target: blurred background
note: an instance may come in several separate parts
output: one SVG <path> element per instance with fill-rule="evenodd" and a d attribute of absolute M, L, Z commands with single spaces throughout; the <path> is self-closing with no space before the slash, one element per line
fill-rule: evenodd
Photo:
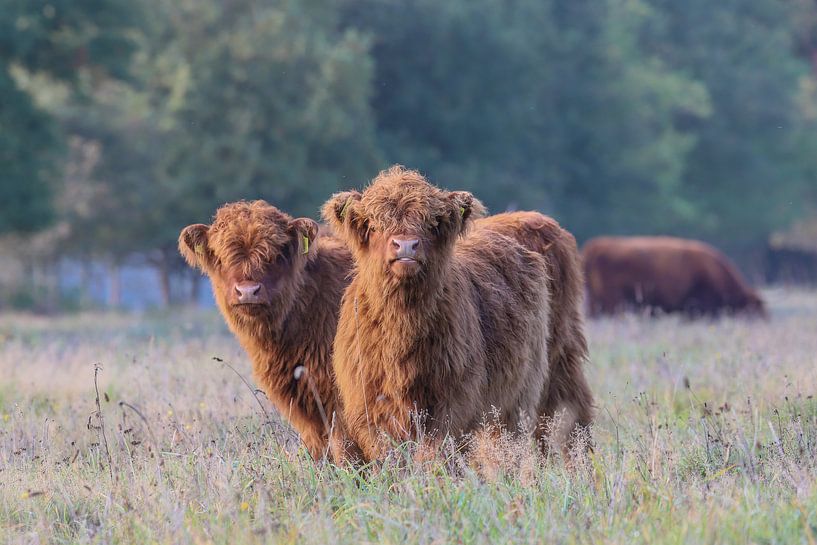
<path fill-rule="evenodd" d="M 554 216 L 582 242 L 598 234 L 670 234 L 707 240 L 724 249 L 755 283 L 817 281 L 817 0 L 19 0 L 0 0 L 0 308 L 51 312 L 99 307 L 139 309 L 210 301 L 206 281 L 183 265 L 176 249 L 177 234 L 188 223 L 207 222 L 220 203 L 262 197 L 292 214 L 317 217 L 318 206 L 335 190 L 363 185 L 382 168 L 396 162 L 421 170 L 440 186 L 474 191 L 492 210 L 538 209 Z"/>

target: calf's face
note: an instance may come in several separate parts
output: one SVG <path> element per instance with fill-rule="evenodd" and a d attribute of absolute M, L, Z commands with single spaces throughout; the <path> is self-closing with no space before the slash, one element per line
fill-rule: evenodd
<path fill-rule="evenodd" d="M 191 266 L 199 268 L 210 278 L 218 304 L 223 312 L 239 320 L 266 319 L 272 314 L 285 315 L 293 301 L 302 281 L 304 268 L 314 252 L 310 247 L 317 236 L 318 224 L 309 218 L 294 219 L 263 201 L 241 202 L 225 205 L 219 209 L 211 225 L 197 224 L 191 225 L 182 230 L 179 239 L 180 252 Z"/>
<path fill-rule="evenodd" d="M 359 269 L 397 284 L 426 279 L 446 264 L 456 239 L 464 232 L 471 218 L 484 212 L 481 203 L 468 192 L 447 192 L 431 185 L 419 173 L 399 168 L 393 168 L 380 174 L 363 193 L 353 191 L 336 194 L 328 201 L 323 210 L 325 218 L 347 242 L 354 252 Z"/>

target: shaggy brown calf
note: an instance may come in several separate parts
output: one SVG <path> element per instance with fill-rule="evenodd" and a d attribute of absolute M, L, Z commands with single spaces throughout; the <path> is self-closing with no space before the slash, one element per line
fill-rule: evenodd
<path fill-rule="evenodd" d="M 413 411 L 425 414 L 424 430 L 459 435 L 476 429 L 493 408 L 499 409 L 502 424 L 513 430 L 537 424 L 550 408 L 547 357 L 549 304 L 547 264 L 542 256 L 526 248 L 490 225 L 473 226 L 473 219 L 485 212 L 480 202 L 467 192 L 447 192 L 430 185 L 420 174 L 397 166 L 381 173 L 362 194 L 354 191 L 336 195 L 324 206 L 324 216 L 353 249 L 357 272 L 342 301 L 333 361 L 347 431 L 368 460 L 382 457 L 389 445 L 381 432 L 399 441 L 415 437 L 422 431 L 414 428 Z M 468 236 L 462 237 L 469 226 L 475 227 Z M 507 225 L 519 237 L 521 232 Z"/>
<path fill-rule="evenodd" d="M 765 316 L 764 302 L 749 286 L 732 263 L 716 249 L 701 242 L 668 237 L 601 237 L 589 241 L 583 249 L 590 315 L 609 314 L 628 309 L 645 308 L 667 312 L 681 312 L 691 315 L 716 315 L 723 312 L 737 312 Z"/>
<path fill-rule="evenodd" d="M 212 225 L 190 225 L 180 233 L 179 248 L 186 261 L 209 275 L 217 304 L 225 320 L 251 359 L 255 378 L 280 413 L 292 423 L 312 456 L 317 460 L 327 452 L 330 428 L 335 440 L 342 434 L 340 419 L 332 420 L 338 404 L 331 371 L 331 348 L 336 329 L 340 300 L 352 267 L 351 255 L 345 245 L 333 237 L 320 234 L 317 222 L 306 218 L 295 219 L 263 201 L 229 203 L 218 210 Z"/>
<path fill-rule="evenodd" d="M 586 428 L 592 423 L 594 408 L 593 397 L 583 371 L 584 364 L 588 359 L 588 347 L 584 331 L 582 308 L 584 293 L 584 278 L 581 258 L 575 239 L 571 233 L 564 229 L 552 218 L 536 212 L 509 212 L 477 219 L 474 224 L 479 228 L 486 228 L 513 238 L 530 250 L 545 256 L 548 272 L 548 290 L 550 297 L 550 313 L 548 337 L 549 385 L 543 414 L 552 418 L 559 410 L 569 411 L 561 418 L 562 433 L 571 432 L 574 428 Z"/>

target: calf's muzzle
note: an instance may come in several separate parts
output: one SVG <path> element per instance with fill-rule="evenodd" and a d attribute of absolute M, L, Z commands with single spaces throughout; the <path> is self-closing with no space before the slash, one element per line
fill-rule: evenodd
<path fill-rule="evenodd" d="M 242 304 L 256 304 L 261 302 L 262 290 L 263 287 L 261 283 L 255 282 L 239 282 L 235 284 L 234 288 L 236 292 L 237 299 L 237 303 Z"/>

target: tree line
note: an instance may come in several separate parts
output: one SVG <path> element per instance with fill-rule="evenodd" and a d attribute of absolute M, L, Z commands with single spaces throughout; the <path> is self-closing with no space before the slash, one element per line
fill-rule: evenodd
<path fill-rule="evenodd" d="M 582 240 L 597 234 L 667 233 L 698 237 L 742 251 L 761 247 L 770 233 L 817 209 L 817 3 L 805 0 L 448 0 L 0 0 L 0 229 L 6 247 L 43 270 L 63 259 L 105 262 L 113 269 L 135 258 L 156 268 L 168 301 L 172 275 L 183 269 L 174 248 L 181 226 L 207 220 L 220 203 L 261 197 L 294 214 L 316 216 L 319 205 L 335 190 L 362 185 L 387 164 L 400 163 L 419 169 L 443 186 L 474 191 L 494 211 L 515 208 L 539 209 L 556 217 Z"/>

